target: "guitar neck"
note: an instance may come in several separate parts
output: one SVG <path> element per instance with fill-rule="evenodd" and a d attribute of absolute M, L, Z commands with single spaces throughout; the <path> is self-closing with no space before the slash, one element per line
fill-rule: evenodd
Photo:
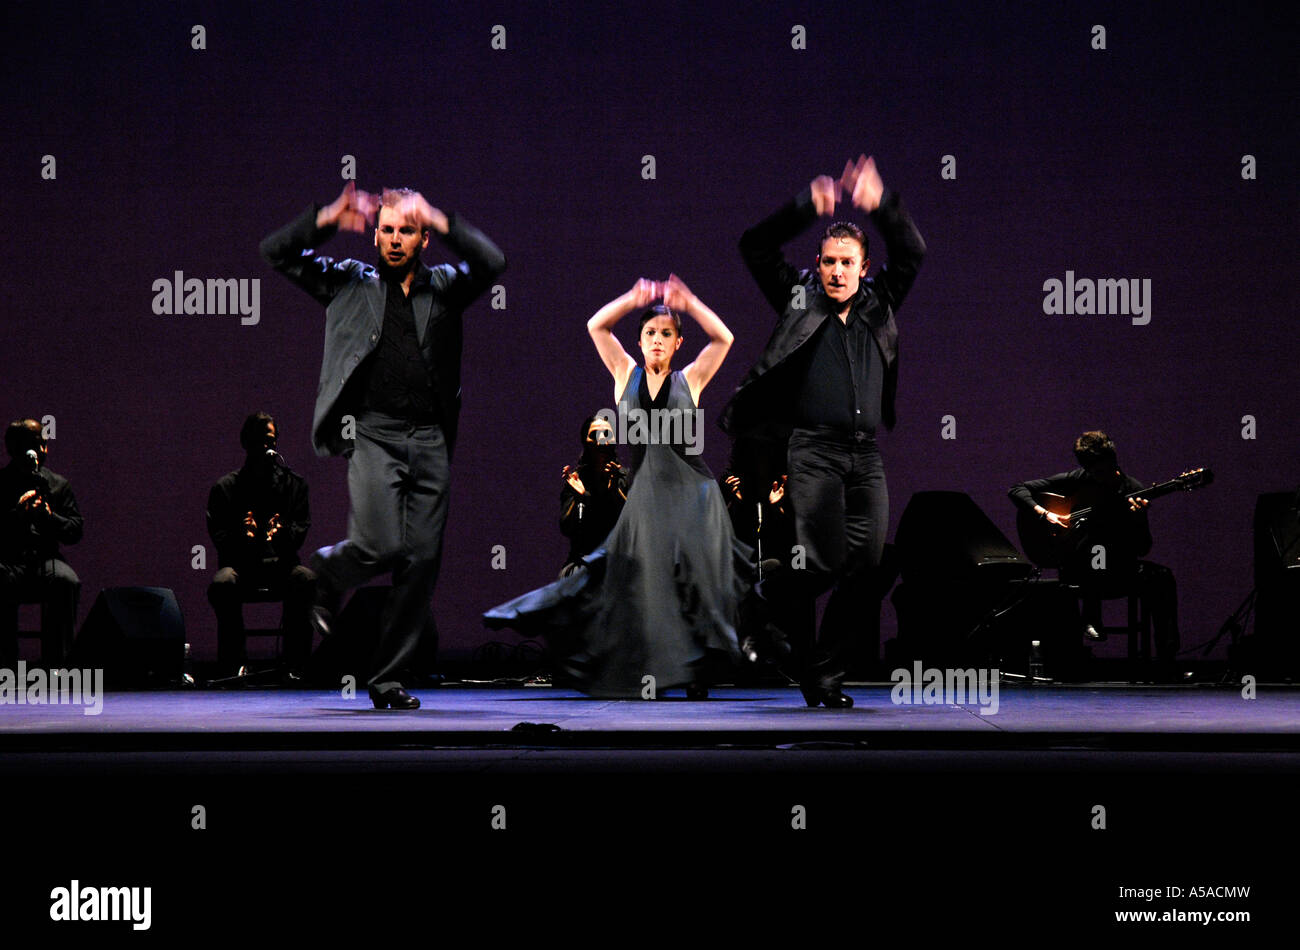
<path fill-rule="evenodd" d="M 1186 478 L 1179 477 L 1168 481 L 1132 492 L 1123 496 L 1126 501 L 1140 497 L 1150 500 L 1178 491 L 1188 489 Z M 1089 507 L 1072 512 L 1072 516 L 1076 518 L 1088 515 L 1093 508 Z"/>

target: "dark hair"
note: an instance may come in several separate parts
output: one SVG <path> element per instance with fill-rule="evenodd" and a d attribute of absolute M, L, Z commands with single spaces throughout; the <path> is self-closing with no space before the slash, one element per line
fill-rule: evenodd
<path fill-rule="evenodd" d="M 37 448 L 44 442 L 41 425 L 38 421 L 31 418 L 12 421 L 5 431 L 4 441 L 5 447 L 9 455 L 15 458 L 29 450 Z"/>
<path fill-rule="evenodd" d="M 276 427 L 278 440 L 278 426 L 271 415 L 263 411 L 259 411 L 247 416 L 240 430 L 240 445 L 249 453 L 261 447 L 260 442 L 268 423 Z"/>
<path fill-rule="evenodd" d="M 584 420 L 581 431 L 580 438 L 580 443 L 585 445 L 592 425 L 598 420 L 605 421 L 603 417 L 597 414 L 593 414 Z"/>
<path fill-rule="evenodd" d="M 833 238 L 850 238 L 857 241 L 861 246 L 864 260 L 869 257 L 869 246 L 867 237 L 861 228 L 851 222 L 837 221 L 828 226 L 824 231 L 818 244 L 819 255 L 826 240 Z"/>
<path fill-rule="evenodd" d="M 677 334 L 681 337 L 681 319 L 679 314 L 662 304 L 657 304 L 645 310 L 640 316 L 638 330 L 638 339 L 643 330 L 645 324 L 650 320 L 665 316 L 672 317 Z"/>
<path fill-rule="evenodd" d="M 1089 468 L 1096 464 L 1101 463 L 1117 466 L 1117 451 L 1115 443 L 1103 432 L 1099 430 L 1092 430 L 1082 434 L 1074 443 L 1074 453 L 1077 460 L 1082 467 Z"/>

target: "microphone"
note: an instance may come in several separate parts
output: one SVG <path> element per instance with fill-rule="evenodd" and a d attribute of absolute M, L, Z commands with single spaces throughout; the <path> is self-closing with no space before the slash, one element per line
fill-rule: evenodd
<path fill-rule="evenodd" d="M 39 468 L 40 462 L 39 456 L 35 450 L 30 449 L 26 451 L 26 456 L 32 467 L 33 472 L 34 471 Z"/>

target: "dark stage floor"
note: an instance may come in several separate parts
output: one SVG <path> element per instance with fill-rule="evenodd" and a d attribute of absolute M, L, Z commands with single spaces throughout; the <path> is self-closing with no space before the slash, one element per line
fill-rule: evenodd
<path fill-rule="evenodd" d="M 364 696 L 346 700 L 336 692 L 267 689 L 108 693 L 97 717 L 72 706 L 0 706 L 0 807 L 11 818 L 6 840 L 17 875 L 7 895 L 21 929 L 42 928 L 52 889 L 81 883 L 152 886 L 154 932 L 248 934 L 254 904 L 280 915 L 279 933 L 373 934 L 377 912 L 407 940 L 451 922 L 524 937 L 537 929 L 606 946 L 652 924 L 660 934 L 769 941 L 778 929 L 821 915 L 820 933 L 865 941 L 886 932 L 920 934 L 944 921 L 992 943 L 1013 932 L 1037 942 L 1067 933 L 1182 939 L 1193 931 L 1228 939 L 1270 934 L 1289 920 L 1294 874 L 1288 869 L 1300 837 L 1300 689 L 1264 686 L 1249 700 L 1236 688 L 1201 686 L 999 686 L 996 712 L 981 716 L 978 704 L 895 705 L 889 684 L 850 685 L 851 711 L 809 710 L 795 688 L 716 689 L 708 700 L 601 701 L 561 689 L 446 686 L 416 692 L 424 705 L 415 713 L 375 711 Z M 1249 915 L 1249 921 L 1122 923 L 1116 913 L 1149 911 Z M 419 917 L 403 929 L 384 916 L 403 908 Z M 1192 897 L 1189 887 L 1247 888 Z M 1124 895 L 1161 887 L 1158 899 Z"/>

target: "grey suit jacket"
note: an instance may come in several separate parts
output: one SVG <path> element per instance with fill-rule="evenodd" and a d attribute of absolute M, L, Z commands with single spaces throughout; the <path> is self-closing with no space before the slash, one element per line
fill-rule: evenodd
<path fill-rule="evenodd" d="M 350 408 L 339 403 L 349 378 L 380 342 L 387 294 L 376 267 L 351 259 L 335 260 L 313 250 L 337 231 L 337 227 L 316 228 L 317 205 L 312 205 L 291 223 L 267 236 L 259 245 L 263 259 L 326 307 L 324 350 L 312 425 L 312 442 L 319 456 L 350 455 L 354 442 L 344 439 L 342 417 Z M 462 315 L 465 308 L 505 270 L 505 257 L 492 241 L 453 213 L 443 242 L 463 260 L 458 265 L 442 264 L 430 268 L 420 263 L 410 293 L 421 350 L 438 392 L 442 424 L 450 454 L 456 439 L 461 398 L 460 369 L 462 346 Z"/>

